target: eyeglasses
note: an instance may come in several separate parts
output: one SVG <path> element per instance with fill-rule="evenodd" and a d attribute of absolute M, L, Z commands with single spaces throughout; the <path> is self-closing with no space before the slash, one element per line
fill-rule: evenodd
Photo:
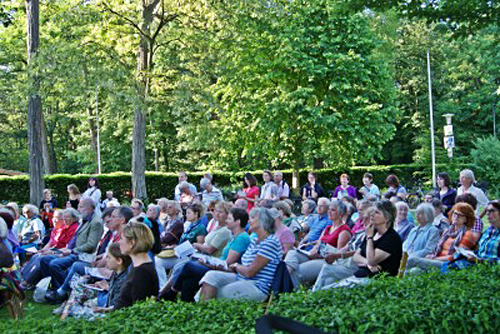
<path fill-rule="evenodd" d="M 452 216 L 459 217 L 466 217 L 465 215 L 457 211 L 454 211 L 452 215 Z"/>

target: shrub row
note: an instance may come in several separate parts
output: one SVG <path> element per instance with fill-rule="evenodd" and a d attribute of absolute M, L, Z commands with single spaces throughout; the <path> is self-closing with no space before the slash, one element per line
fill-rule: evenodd
<path fill-rule="evenodd" d="M 280 299 L 272 302 L 268 312 L 305 323 L 328 332 L 347 333 L 492 333 L 500 331 L 500 317 L 496 316 L 500 305 L 500 266 L 481 266 L 445 275 L 436 273 L 407 277 L 403 280 L 387 277 L 379 279 L 368 285 L 351 289 L 343 288 L 313 293 L 308 291 L 282 295 Z M 264 313 L 264 304 L 246 301 L 215 300 L 208 303 L 198 304 L 145 302 L 124 310 L 109 314 L 107 318 L 90 322 L 72 319 L 60 322 L 54 318 L 36 319 L 28 315 L 19 324 L 12 321 L 0 322 L 0 333 L 62 333 L 66 334 L 109 333 L 252 333 L 255 320 Z"/>
<path fill-rule="evenodd" d="M 431 173 L 430 166 L 418 164 L 409 164 L 405 165 L 375 166 L 357 166 L 347 169 L 322 169 L 316 171 L 320 183 L 324 186 L 325 190 L 333 190 L 339 183 L 339 178 L 342 173 L 349 173 L 353 185 L 358 187 L 362 185 L 362 176 L 366 172 L 373 174 L 375 183 L 384 188 L 385 179 L 390 172 L 398 175 L 403 185 L 410 186 L 417 182 L 429 182 Z M 61 207 L 67 199 L 67 185 L 73 183 L 77 185 L 82 192 L 86 189 L 87 180 L 92 175 L 82 174 L 73 175 L 62 174 L 44 176 L 46 187 L 51 189 Z M 172 198 L 174 189 L 178 182 L 178 175 L 174 173 L 166 173 L 146 172 L 146 182 L 149 199 L 154 200 L 161 197 Z M 15 201 L 21 203 L 29 202 L 29 176 L 14 176 L 12 177 L 0 177 L 0 201 Z M 131 193 L 131 173 L 118 172 L 109 174 L 100 174 L 98 178 L 103 192 L 110 189 L 114 190 L 115 196 L 121 201 L 130 197 Z M 225 190 L 241 188 L 244 172 L 231 173 L 227 172 L 212 172 L 216 186 Z M 437 165 L 438 171 L 447 171 L 453 179 L 458 179 L 459 171 L 465 166 L 449 165 Z M 199 179 L 203 176 L 203 172 L 189 173 L 189 180 L 199 187 Z M 292 170 L 283 170 L 284 178 L 292 186 Z M 300 170 L 300 184 L 307 182 L 307 170 Z M 252 172 L 261 181 L 261 171 Z"/>

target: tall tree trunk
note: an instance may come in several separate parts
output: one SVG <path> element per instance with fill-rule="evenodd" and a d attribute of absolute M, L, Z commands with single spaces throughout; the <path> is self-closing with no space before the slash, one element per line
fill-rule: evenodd
<path fill-rule="evenodd" d="M 43 170 L 42 125 L 43 127 L 42 116 L 42 104 L 41 99 L 38 93 L 39 89 L 39 79 L 29 68 L 29 76 L 32 87 L 31 87 L 28 99 L 28 134 L 30 169 L 30 203 L 37 205 L 41 202 L 44 187 Z M 31 64 L 39 47 L 39 0 L 26 0 L 27 24 L 27 49 L 28 69 Z"/>
<path fill-rule="evenodd" d="M 160 0 L 154 0 L 150 2 L 143 1 L 141 29 L 140 40 L 138 52 L 138 62 L 137 71 L 139 80 L 140 102 L 135 106 L 134 116 L 132 154 L 132 186 L 133 196 L 138 198 L 147 199 L 147 194 L 145 176 L 145 127 L 146 123 L 145 110 L 147 106 L 149 91 L 149 74 L 153 50 L 150 47 L 151 40 L 150 33 L 150 28 L 153 21 L 153 14 Z"/>
<path fill-rule="evenodd" d="M 300 177 L 299 164 L 297 160 L 294 160 L 293 163 L 292 182 L 292 187 L 295 193 L 296 191 L 300 192 Z"/>

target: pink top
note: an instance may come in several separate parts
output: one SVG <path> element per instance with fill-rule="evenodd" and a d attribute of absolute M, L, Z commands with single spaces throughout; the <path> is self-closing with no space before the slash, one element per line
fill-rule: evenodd
<path fill-rule="evenodd" d="M 251 199 L 255 199 L 255 197 L 260 195 L 260 188 L 256 186 L 251 186 L 253 187 L 245 188 L 244 187 L 243 191 L 247 197 Z M 247 212 L 251 212 L 250 211 L 254 206 L 254 202 L 248 201 L 247 208 Z"/>
<path fill-rule="evenodd" d="M 352 232 L 348 225 L 344 224 L 334 229 L 332 233 L 330 231 L 331 225 L 326 226 L 324 233 L 321 239 L 322 242 L 329 244 L 334 247 L 337 247 L 339 235 L 342 232 L 347 230 L 352 237 Z"/>
<path fill-rule="evenodd" d="M 280 228 L 275 231 L 275 237 L 278 238 L 282 247 L 283 253 L 284 251 L 284 244 L 294 244 L 295 242 L 295 237 L 291 230 L 286 226 L 282 225 Z"/>
<path fill-rule="evenodd" d="M 359 218 L 354 225 L 352 229 L 352 233 L 356 233 L 365 229 L 364 224 L 361 218 Z"/>
<path fill-rule="evenodd" d="M 54 227 L 53 229 L 50 236 L 50 244 L 54 247 L 58 242 L 62 232 L 64 229 L 64 225 L 63 225 L 59 227 L 60 228 Z"/>

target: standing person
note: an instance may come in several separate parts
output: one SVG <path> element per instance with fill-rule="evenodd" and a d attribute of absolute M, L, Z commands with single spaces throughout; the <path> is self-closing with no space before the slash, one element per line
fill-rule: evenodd
<path fill-rule="evenodd" d="M 44 189 L 43 194 L 44 194 L 44 198 L 41 202 L 39 208 L 40 209 L 45 209 L 47 204 L 50 209 L 53 210 L 57 207 L 57 202 L 53 197 L 51 194 L 51 190 L 49 189 Z"/>
<path fill-rule="evenodd" d="M 365 173 L 362 180 L 364 185 L 359 189 L 359 191 L 362 195 L 364 200 L 365 199 L 369 199 L 371 196 L 375 196 L 378 200 L 380 197 L 380 191 L 378 186 L 372 183 L 373 181 L 373 175 L 370 173 Z"/>
<path fill-rule="evenodd" d="M 477 206 L 475 210 L 477 216 L 481 218 L 484 216 L 485 212 L 484 210 L 481 214 L 481 207 L 485 207 L 488 203 L 488 198 L 481 189 L 474 186 L 475 180 L 474 173 L 469 169 L 465 169 L 460 172 L 460 182 L 461 186 L 457 190 L 457 196 L 467 193 L 473 194 L 477 201 Z"/>
<path fill-rule="evenodd" d="M 439 199 L 446 208 L 444 214 L 447 215 L 455 203 L 455 199 L 457 196 L 457 192 L 451 188 L 451 179 L 448 174 L 443 172 L 437 175 L 437 183 L 438 187 L 433 194 L 434 198 Z"/>
<path fill-rule="evenodd" d="M 114 196 L 114 194 L 112 190 L 108 190 L 107 192 L 106 190 L 106 198 L 102 201 L 101 206 L 101 211 L 104 211 L 107 207 L 109 202 L 110 202 L 114 201 L 118 203 L 118 200 L 112 196 Z"/>
<path fill-rule="evenodd" d="M 188 182 L 187 183 L 188 178 L 187 174 L 183 171 L 182 171 L 180 172 L 179 173 L 179 182 L 176 186 L 174 192 L 174 200 L 179 201 L 180 201 L 182 192 L 180 186 L 183 182 L 186 182 L 189 187 L 191 191 L 192 196 L 196 196 L 197 192 L 197 191 L 196 187 L 192 184 Z"/>
<path fill-rule="evenodd" d="M 261 188 L 261 198 L 264 199 L 274 200 L 278 200 L 278 187 L 273 181 L 273 176 L 269 170 L 264 170 L 263 173 L 262 177 L 263 177 L 264 184 Z"/>
<path fill-rule="evenodd" d="M 244 176 L 244 181 L 243 194 L 238 194 L 238 198 L 245 199 L 247 202 L 247 212 L 251 212 L 249 211 L 254 208 L 255 203 L 256 199 L 258 199 L 260 195 L 260 188 L 256 185 L 257 181 L 255 177 L 250 173 L 246 173 Z"/>
<path fill-rule="evenodd" d="M 87 190 L 85 191 L 81 197 L 81 199 L 90 198 L 92 199 L 95 206 L 95 213 L 99 216 L 101 216 L 100 204 L 101 198 L 101 192 L 100 188 L 99 183 L 96 177 L 90 177 L 88 181 Z"/>
<path fill-rule="evenodd" d="M 308 172 L 308 182 L 301 188 L 301 192 L 303 200 L 311 199 L 315 201 L 319 198 L 327 196 L 322 186 L 318 183 L 317 182 L 317 177 L 316 173 L 312 172 Z"/>
<path fill-rule="evenodd" d="M 212 185 L 212 184 L 210 180 L 206 178 L 202 178 L 200 181 L 200 190 L 203 192 L 201 193 L 202 199 L 201 198 L 202 202 L 206 206 L 207 206 L 213 201 L 223 201 L 223 196 L 221 191 Z"/>
<path fill-rule="evenodd" d="M 68 200 L 66 204 L 66 208 L 72 207 L 76 210 L 78 209 L 78 205 L 81 199 L 81 194 L 78 187 L 74 184 L 70 184 L 67 188 L 68 196 Z"/>
<path fill-rule="evenodd" d="M 274 176 L 274 181 L 275 183 L 278 187 L 278 199 L 281 200 L 286 199 L 290 197 L 290 188 L 289 186 L 283 178 L 283 173 L 280 171 L 275 171 Z"/>
<path fill-rule="evenodd" d="M 344 173 L 340 177 L 340 179 L 341 185 L 337 186 L 334 191 L 333 198 L 336 199 L 341 200 L 343 197 L 350 196 L 353 198 L 356 198 L 356 190 L 353 186 L 349 185 L 350 180 L 349 175 Z"/>

